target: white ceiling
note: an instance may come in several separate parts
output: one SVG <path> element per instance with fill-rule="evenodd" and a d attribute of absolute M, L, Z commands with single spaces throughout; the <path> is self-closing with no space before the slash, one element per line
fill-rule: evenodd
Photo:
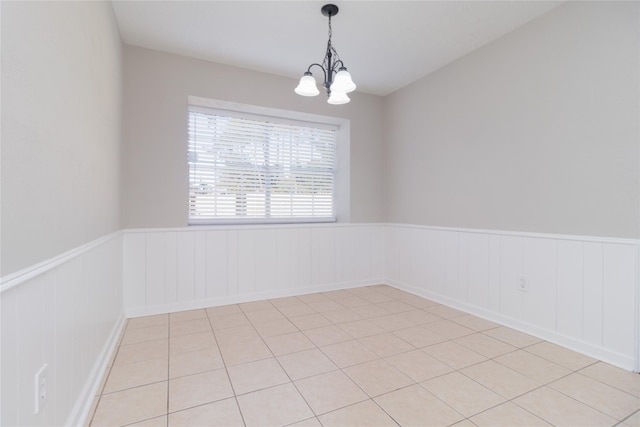
<path fill-rule="evenodd" d="M 462 56 L 534 19 L 562 3 L 558 1 L 347 1 L 334 1 L 340 8 L 339 14 L 332 19 L 334 46 L 358 86 L 358 91 L 378 95 L 387 95 L 436 70 Z M 113 1 L 116 17 L 124 43 L 289 77 L 299 78 L 311 63 L 323 61 L 327 40 L 327 19 L 319 12 L 325 1 L 237 1 Z"/>

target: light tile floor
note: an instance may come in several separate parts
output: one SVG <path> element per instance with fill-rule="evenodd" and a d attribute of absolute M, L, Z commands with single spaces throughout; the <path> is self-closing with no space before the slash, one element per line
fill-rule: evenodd
<path fill-rule="evenodd" d="M 498 426 L 640 426 L 640 376 L 530 336 L 388 286 L 381 285 L 130 319 L 96 400 L 88 422 L 92 427 L 111 426 L 175 427 L 180 426 Z"/>

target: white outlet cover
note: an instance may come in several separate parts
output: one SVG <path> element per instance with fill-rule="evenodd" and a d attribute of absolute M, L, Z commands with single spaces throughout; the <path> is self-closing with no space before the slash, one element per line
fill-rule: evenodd
<path fill-rule="evenodd" d="M 38 414 L 41 410 L 46 402 L 47 398 L 47 386 L 48 368 L 48 364 L 44 364 L 37 372 L 35 375 L 35 385 L 34 389 L 35 393 L 35 413 Z"/>

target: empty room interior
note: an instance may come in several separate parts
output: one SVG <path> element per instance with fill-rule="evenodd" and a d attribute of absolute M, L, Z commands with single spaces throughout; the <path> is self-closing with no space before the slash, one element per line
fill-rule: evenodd
<path fill-rule="evenodd" d="M 630 1 L 231 1 L 1 1 L 0 302 L 0 426 L 459 426 L 640 426 L 640 2 Z"/>

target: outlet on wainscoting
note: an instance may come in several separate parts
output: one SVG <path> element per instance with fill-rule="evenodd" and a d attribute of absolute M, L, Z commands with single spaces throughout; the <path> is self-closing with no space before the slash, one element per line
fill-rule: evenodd
<path fill-rule="evenodd" d="M 37 372 L 35 375 L 35 412 L 37 415 L 41 411 L 47 400 L 48 394 L 47 396 L 48 364 L 45 363 Z"/>
<path fill-rule="evenodd" d="M 517 286 L 518 290 L 519 290 L 523 292 L 528 292 L 529 290 L 529 281 L 526 275 L 521 275 L 519 278 Z"/>

